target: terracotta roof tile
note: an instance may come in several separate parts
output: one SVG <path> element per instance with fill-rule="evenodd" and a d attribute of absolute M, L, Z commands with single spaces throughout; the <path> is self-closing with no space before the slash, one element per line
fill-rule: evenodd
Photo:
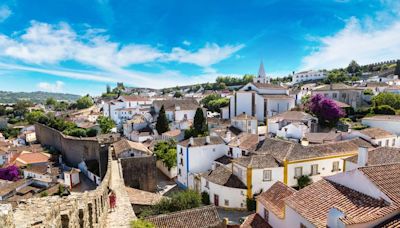
<path fill-rule="evenodd" d="M 259 214 L 255 213 L 250 215 L 245 219 L 245 220 L 241 226 L 240 224 L 240 228 L 271 228 L 271 227 Z"/>
<path fill-rule="evenodd" d="M 274 121 L 280 121 L 284 120 L 291 121 L 306 121 L 310 119 L 314 119 L 316 117 L 314 117 L 309 114 L 305 112 L 299 111 L 287 111 L 271 117 L 270 116 L 269 120 Z"/>
<path fill-rule="evenodd" d="M 373 139 L 377 139 L 391 137 L 395 137 L 396 135 L 392 133 L 380 128 L 376 128 L 372 127 L 373 128 L 367 128 L 359 131 L 359 132 L 372 138 Z"/>
<path fill-rule="evenodd" d="M 221 137 L 217 136 L 210 136 L 210 143 L 208 144 L 206 141 L 206 137 L 199 137 L 193 138 L 193 140 L 194 144 L 190 145 L 190 139 L 188 139 L 178 143 L 180 145 L 184 147 L 190 146 L 192 147 L 196 147 L 201 146 L 210 145 L 225 144 Z"/>
<path fill-rule="evenodd" d="M 241 156 L 243 157 L 233 159 L 234 163 L 236 163 L 244 167 L 250 167 L 256 169 L 270 168 L 275 167 L 279 167 L 279 164 L 272 155 L 268 154 L 264 154 L 266 155 L 259 155 Z"/>
<path fill-rule="evenodd" d="M 246 133 L 242 133 L 233 139 L 229 142 L 228 146 L 233 147 L 237 147 L 244 150 L 248 150 L 255 147 L 258 143 L 259 142 L 259 138 L 258 135 L 254 134 Z"/>
<path fill-rule="evenodd" d="M 224 166 L 219 166 L 215 168 L 215 169 L 205 173 L 202 173 L 202 177 L 203 177 L 207 180 L 213 183 L 224 186 L 234 188 L 247 189 L 246 185 L 235 175 L 232 172 L 232 171 Z"/>
<path fill-rule="evenodd" d="M 159 228 L 170 228 L 174 227 L 185 228 L 208 228 L 221 227 L 222 225 L 220 218 L 215 206 L 206 206 L 172 213 L 145 218 Z"/>
<path fill-rule="evenodd" d="M 400 163 L 400 148 L 384 147 L 379 147 L 372 150 L 368 151 L 368 159 L 367 164 L 370 166 L 375 165 L 379 165 L 396 163 Z M 344 160 L 357 164 L 358 160 L 358 155 L 355 155 Z"/>
<path fill-rule="evenodd" d="M 267 209 L 273 213 L 279 218 L 283 219 L 284 218 L 285 210 L 285 204 L 284 199 L 290 196 L 294 193 L 296 192 L 296 190 L 290 187 L 279 181 L 277 181 L 266 191 L 257 196 L 257 201 L 264 205 Z"/>

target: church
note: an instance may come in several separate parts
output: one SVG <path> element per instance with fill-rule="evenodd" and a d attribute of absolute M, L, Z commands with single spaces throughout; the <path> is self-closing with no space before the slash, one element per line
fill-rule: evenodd
<path fill-rule="evenodd" d="M 257 76 L 252 80 L 254 81 L 245 85 L 237 91 L 234 94 L 230 99 L 229 114 L 229 118 L 231 118 L 241 114 L 247 114 L 256 117 L 258 121 L 265 121 L 266 117 L 270 117 L 289 110 L 295 107 L 295 99 L 289 95 L 289 89 L 283 86 L 270 83 L 270 78 L 266 75 L 263 63 L 261 61 Z"/>

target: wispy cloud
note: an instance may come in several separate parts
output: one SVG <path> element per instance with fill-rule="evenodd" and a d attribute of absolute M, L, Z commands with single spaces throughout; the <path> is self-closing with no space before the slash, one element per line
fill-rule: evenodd
<path fill-rule="evenodd" d="M 181 43 L 186 46 L 190 46 L 191 44 L 191 42 L 187 40 L 185 40 Z"/>
<path fill-rule="evenodd" d="M 400 20 L 395 21 L 386 26 L 381 26 L 375 25 L 369 21 L 361 21 L 353 16 L 347 22 L 344 28 L 332 36 L 323 37 L 316 39 L 322 44 L 307 56 L 303 58 L 301 69 L 326 68 L 344 67 L 353 59 L 362 64 L 365 64 L 377 61 L 382 61 L 392 59 L 398 59 L 400 51 Z"/>
<path fill-rule="evenodd" d="M 149 86 L 154 87 L 161 82 L 170 85 L 175 85 L 193 81 L 189 78 L 200 78 L 192 75 L 189 76 L 176 71 L 165 69 L 160 73 L 150 73 L 133 70 L 137 64 L 158 63 L 165 64 L 171 62 L 186 63 L 202 68 L 205 75 L 198 76 L 205 78 L 216 77 L 217 71 L 211 66 L 232 56 L 245 46 L 242 44 L 221 46 L 215 43 L 206 43 L 204 47 L 196 50 L 188 50 L 181 47 L 173 47 L 170 52 L 163 50 L 158 46 L 154 47 L 150 45 L 133 43 L 123 44 L 110 41 L 105 30 L 89 28 L 84 31 L 77 32 L 68 23 L 51 24 L 32 21 L 31 26 L 17 37 L 0 34 L 0 56 L 16 60 L 16 63 L 3 62 L 4 67 L 26 71 L 37 72 L 66 77 L 104 81 L 121 81 L 132 83 L 134 78 L 136 86 Z M 65 61 L 72 61 L 98 69 L 87 72 L 81 72 L 76 69 L 65 69 L 61 67 Z"/>
<path fill-rule="evenodd" d="M 64 87 L 64 82 L 60 81 L 56 81 L 54 84 L 46 82 L 42 82 L 38 83 L 37 87 L 41 90 L 52 92 L 62 92 Z"/>
<path fill-rule="evenodd" d="M 8 6 L 4 5 L 2 6 L 0 6 L 0 22 L 2 22 L 6 20 L 10 15 L 11 17 L 12 12 Z"/>

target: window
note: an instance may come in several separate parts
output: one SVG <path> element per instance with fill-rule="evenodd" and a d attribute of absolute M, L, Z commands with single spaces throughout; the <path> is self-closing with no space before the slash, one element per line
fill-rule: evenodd
<path fill-rule="evenodd" d="M 334 161 L 332 165 L 333 165 L 332 168 L 332 172 L 340 171 L 339 166 L 339 161 Z"/>
<path fill-rule="evenodd" d="M 318 169 L 318 164 L 314 164 L 312 165 L 311 166 L 311 175 L 318 175 L 319 174 Z"/>
<path fill-rule="evenodd" d="M 233 148 L 230 147 L 228 152 L 228 156 L 231 156 L 232 158 L 233 154 Z"/>
<path fill-rule="evenodd" d="M 178 175 L 181 176 L 181 169 L 178 169 Z"/>
<path fill-rule="evenodd" d="M 393 139 L 392 142 L 392 146 L 395 146 L 395 139 Z"/>
<path fill-rule="evenodd" d="M 242 156 L 246 156 L 246 151 L 244 150 L 242 150 Z"/>
<path fill-rule="evenodd" d="M 180 148 L 180 154 L 183 155 L 183 148 Z"/>
<path fill-rule="evenodd" d="M 389 139 L 387 139 L 386 142 L 385 146 L 389 146 Z"/>
<path fill-rule="evenodd" d="M 333 93 L 333 98 L 337 98 L 337 94 L 335 93 Z"/>
<path fill-rule="evenodd" d="M 342 95 L 343 100 L 344 99 L 346 98 L 346 94 L 344 92 Z"/>
<path fill-rule="evenodd" d="M 302 175 L 302 167 L 296 167 L 295 170 L 295 178 L 301 177 Z"/>
<path fill-rule="evenodd" d="M 183 166 L 183 158 L 181 158 L 180 161 L 180 165 Z"/>
<path fill-rule="evenodd" d="M 382 146 L 382 142 L 380 140 L 378 143 L 379 146 Z"/>
<path fill-rule="evenodd" d="M 224 200 L 224 202 L 225 206 L 229 206 L 229 200 Z"/>
<path fill-rule="evenodd" d="M 209 181 L 206 181 L 205 186 L 207 188 L 209 188 Z"/>
<path fill-rule="evenodd" d="M 264 170 L 263 173 L 263 181 L 271 181 L 272 179 L 272 171 L 270 170 Z"/>

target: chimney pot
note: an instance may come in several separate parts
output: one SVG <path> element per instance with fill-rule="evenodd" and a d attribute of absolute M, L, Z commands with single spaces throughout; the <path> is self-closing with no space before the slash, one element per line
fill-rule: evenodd
<path fill-rule="evenodd" d="M 190 137 L 189 142 L 190 145 L 194 145 L 194 138 L 192 137 Z"/>
<path fill-rule="evenodd" d="M 206 136 L 206 143 L 208 144 L 212 143 L 210 141 L 210 136 Z"/>

